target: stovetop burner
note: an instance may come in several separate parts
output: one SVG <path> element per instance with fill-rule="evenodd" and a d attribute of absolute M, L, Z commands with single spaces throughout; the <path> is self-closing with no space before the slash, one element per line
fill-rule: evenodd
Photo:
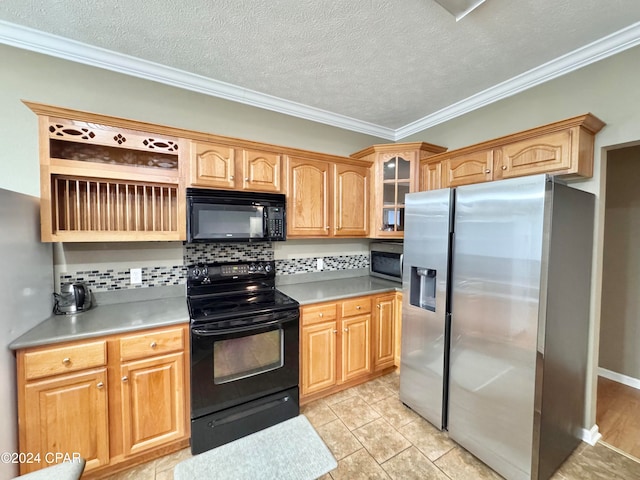
<path fill-rule="evenodd" d="M 187 297 L 191 320 L 192 324 L 219 321 L 223 321 L 236 316 L 258 315 L 266 313 L 290 309 L 299 308 L 299 303 L 275 289 L 275 262 L 269 262 L 243 262 L 200 264 L 190 267 L 187 279 Z"/>

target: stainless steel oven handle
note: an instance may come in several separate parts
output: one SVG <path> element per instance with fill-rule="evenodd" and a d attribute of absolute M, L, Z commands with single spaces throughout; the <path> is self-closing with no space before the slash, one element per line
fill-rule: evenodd
<path fill-rule="evenodd" d="M 241 327 L 226 329 L 216 329 L 212 330 L 204 328 L 191 328 L 192 333 L 201 336 L 216 336 L 240 333 L 272 326 L 281 325 L 294 321 L 298 321 L 300 315 L 296 312 L 295 314 L 288 315 L 285 317 L 275 320 L 263 323 L 253 324 Z"/>

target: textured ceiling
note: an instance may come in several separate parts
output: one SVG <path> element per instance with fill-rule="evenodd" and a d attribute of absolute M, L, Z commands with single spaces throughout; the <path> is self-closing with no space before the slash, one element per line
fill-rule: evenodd
<path fill-rule="evenodd" d="M 459 22 L 433 0 L 251 0 L 192 0 L 184 3 L 173 0 L 101 0 L 0 0 L 0 20 L 37 30 L 223 82 L 246 89 L 390 129 L 395 130 L 423 118 L 640 21 L 640 0 L 488 0 Z"/>

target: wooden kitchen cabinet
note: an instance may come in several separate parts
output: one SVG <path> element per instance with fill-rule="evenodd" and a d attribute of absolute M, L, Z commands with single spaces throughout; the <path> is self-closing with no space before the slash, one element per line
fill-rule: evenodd
<path fill-rule="evenodd" d="M 394 367 L 394 344 L 393 330 L 389 331 L 395 321 L 395 310 L 387 310 L 385 302 L 383 330 L 377 326 L 379 316 L 372 307 L 376 300 L 394 299 L 394 294 L 356 297 L 334 302 L 321 303 L 301 306 L 300 396 L 302 404 L 366 381 L 380 374 L 389 373 Z M 379 343 L 385 355 L 391 355 L 390 360 L 381 356 L 376 369 L 375 365 Z M 378 335 L 382 336 L 383 340 L 378 340 Z"/>
<path fill-rule="evenodd" d="M 471 152 L 447 158 L 442 161 L 442 187 L 444 188 L 484 182 L 494 180 L 493 174 L 494 166 L 499 160 L 500 151 L 495 151 L 491 149 L 475 152 Z"/>
<path fill-rule="evenodd" d="M 401 290 L 395 293 L 396 302 L 395 307 L 394 327 L 395 331 L 394 334 L 395 338 L 394 342 L 395 346 L 394 357 L 394 364 L 396 367 L 400 367 L 401 355 L 402 331 L 402 314 L 403 294 Z"/>
<path fill-rule="evenodd" d="M 332 234 L 336 237 L 367 237 L 369 230 L 369 190 L 370 176 L 368 167 L 334 163 L 333 201 L 334 211 L 332 221 Z"/>
<path fill-rule="evenodd" d="M 86 461 L 85 471 L 89 471 L 108 464 L 109 460 L 109 427 L 107 383 L 107 371 L 105 366 L 42 379 L 24 384 L 19 391 L 19 410 L 20 452 L 40 455 L 41 462 L 20 464 L 20 475 L 46 467 L 52 460 L 47 460 L 46 455 L 52 453 L 79 453 Z"/>
<path fill-rule="evenodd" d="M 595 136 L 604 126 L 603 122 L 591 114 L 585 114 L 455 150 L 435 155 L 420 162 L 420 190 L 429 190 L 442 187 L 451 187 L 528 175 L 541 174 L 559 175 L 565 178 L 587 178 L 593 176 L 593 152 Z M 437 179 L 441 174 L 441 183 L 438 187 Z M 436 170 L 440 163 L 441 173 Z"/>
<path fill-rule="evenodd" d="M 373 368 L 377 371 L 394 365 L 396 346 L 396 293 L 392 293 L 374 297 L 373 302 L 375 306 L 374 311 L 373 323 L 374 328 L 373 333 L 374 342 L 373 359 Z"/>
<path fill-rule="evenodd" d="M 191 146 L 192 151 L 191 155 L 190 170 L 190 185 L 194 186 L 216 188 L 231 189 L 235 188 L 236 178 L 235 151 L 233 147 L 226 145 L 220 145 L 209 143 L 193 142 Z"/>
<path fill-rule="evenodd" d="M 341 301 L 341 327 L 342 342 L 341 346 L 342 360 L 342 371 L 340 381 L 342 383 L 348 382 L 356 378 L 369 374 L 371 370 L 371 297 L 362 297 Z"/>
<path fill-rule="evenodd" d="M 41 210 L 41 239 L 45 242 L 66 242 L 184 240 L 186 236 L 186 214 L 183 171 L 187 158 L 187 142 L 146 124 L 111 117 L 25 102 L 38 116 L 39 131 Z M 147 126 L 156 131 L 146 131 Z"/>
<path fill-rule="evenodd" d="M 294 157 L 287 157 L 287 237 L 367 237 L 369 224 L 369 167 L 358 164 L 342 163 Z"/>
<path fill-rule="evenodd" d="M 281 189 L 282 154 L 277 153 L 236 147 L 229 145 L 200 142 L 192 142 L 191 147 L 190 178 L 190 185 L 200 187 L 254 191 L 259 191 L 279 193 Z"/>
<path fill-rule="evenodd" d="M 120 370 L 122 386 L 122 407 L 124 450 L 123 455 L 127 456 L 156 447 L 162 446 L 168 442 L 185 438 L 185 418 L 187 406 L 184 400 L 184 366 L 185 362 L 184 351 L 167 355 L 124 363 Z"/>
<path fill-rule="evenodd" d="M 417 191 L 419 184 L 419 164 L 420 160 L 444 151 L 446 148 L 421 142 L 414 143 L 374 145 L 368 148 L 352 154 L 352 158 L 367 160 L 373 163 L 373 185 L 371 192 L 370 238 L 404 238 L 404 207 L 406 194 Z"/>
<path fill-rule="evenodd" d="M 441 159 L 436 161 L 429 161 L 421 162 L 420 167 L 420 174 L 419 191 L 434 190 L 443 188 L 442 181 L 442 163 Z"/>
<path fill-rule="evenodd" d="M 330 233 L 330 195 L 329 191 L 331 170 L 329 162 L 310 160 L 294 157 L 287 157 L 287 237 L 294 237 L 298 236 L 307 237 L 328 237 Z"/>
<path fill-rule="evenodd" d="M 508 144 L 501 147 L 502 161 L 495 177 L 506 178 L 543 173 L 552 173 L 558 171 L 567 171 L 571 169 L 572 157 L 571 153 L 572 141 L 575 129 L 570 129 L 557 132 L 553 132 L 542 136 Z"/>
<path fill-rule="evenodd" d="M 337 323 L 335 320 L 302 327 L 301 344 L 301 364 L 306 367 L 301 369 L 301 396 L 314 394 L 337 384 Z"/>
<path fill-rule="evenodd" d="M 189 439 L 189 395 L 187 326 L 173 326 L 62 344 L 24 349 L 17 352 L 19 448 L 21 452 L 40 453 L 42 457 L 48 452 L 79 453 L 86 459 L 85 476 L 100 477 L 110 472 L 138 464 L 187 446 Z M 22 463 L 20 474 L 43 468 L 47 464 Z"/>

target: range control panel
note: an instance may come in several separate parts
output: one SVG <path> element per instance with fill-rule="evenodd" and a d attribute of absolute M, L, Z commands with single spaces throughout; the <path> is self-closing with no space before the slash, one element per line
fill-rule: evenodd
<path fill-rule="evenodd" d="M 200 264 L 189 267 L 187 282 L 192 285 L 205 284 L 222 281 L 230 279 L 238 279 L 243 278 L 248 280 L 254 278 L 275 277 L 275 261 L 257 261 L 248 263 L 238 262 L 219 264 Z"/>

